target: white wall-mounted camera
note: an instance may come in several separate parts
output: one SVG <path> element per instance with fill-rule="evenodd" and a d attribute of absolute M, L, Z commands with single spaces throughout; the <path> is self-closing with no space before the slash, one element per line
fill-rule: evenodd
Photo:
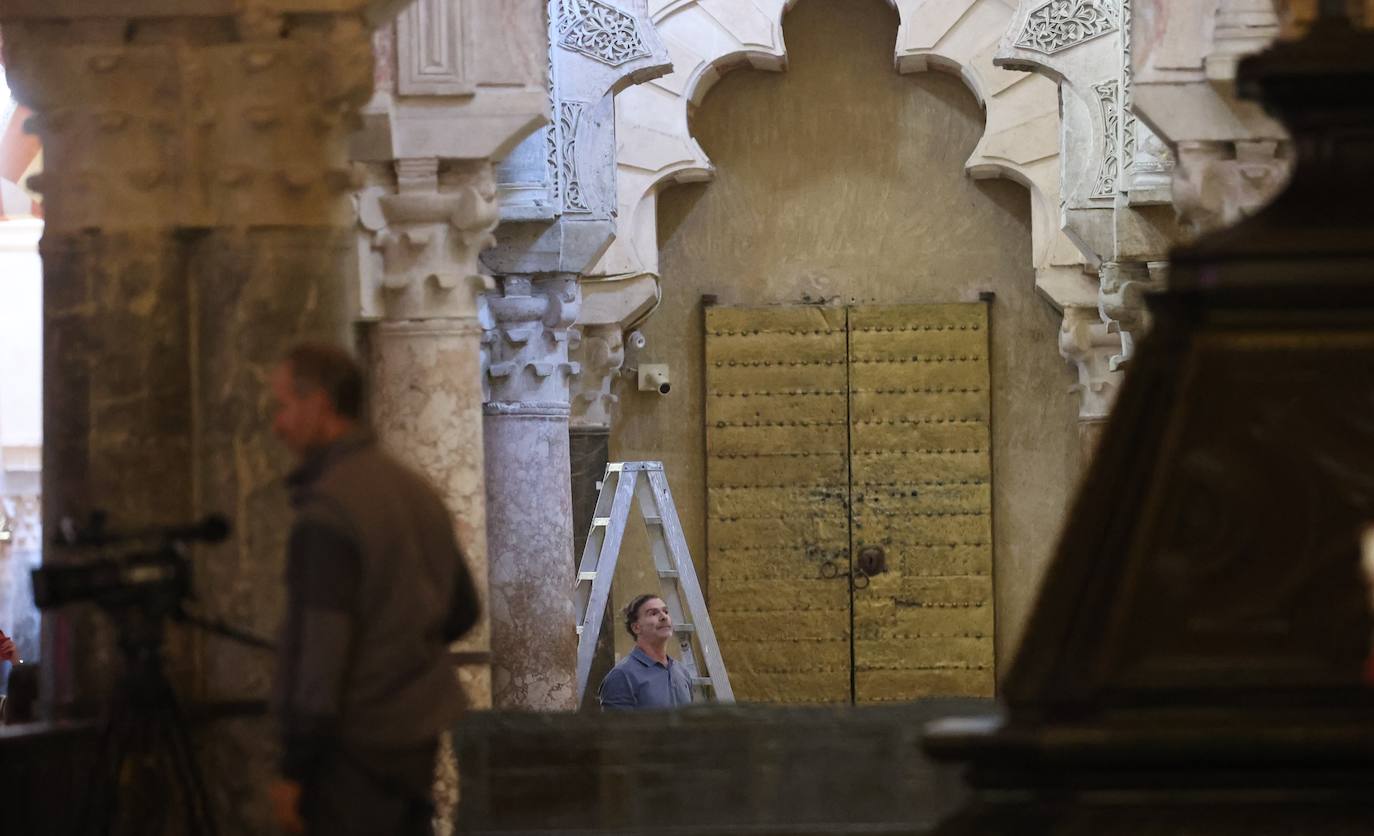
<path fill-rule="evenodd" d="M 656 392 L 661 395 L 668 395 L 671 389 L 671 384 L 669 374 L 669 366 L 665 364 L 641 364 L 638 368 L 638 387 L 639 391 Z"/>

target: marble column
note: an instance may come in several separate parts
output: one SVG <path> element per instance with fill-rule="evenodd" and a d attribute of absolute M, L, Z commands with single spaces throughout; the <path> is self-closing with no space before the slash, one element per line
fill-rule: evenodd
<path fill-rule="evenodd" d="M 477 298 L 492 282 L 477 270 L 477 253 L 487 244 L 499 217 L 491 162 L 446 163 L 442 175 L 437 158 L 397 160 L 389 187 L 369 187 L 359 196 L 359 222 L 382 259 L 375 287 L 384 316 L 368 331 L 369 357 L 373 381 L 372 418 L 381 442 L 390 450 L 431 478 L 453 512 L 458 538 L 483 598 L 487 586 L 485 510 L 482 439 L 481 330 L 477 317 Z M 475 631 L 454 647 L 458 673 L 470 708 L 491 707 L 488 615 L 486 604 Z"/>
<path fill-rule="evenodd" d="M 504 0 L 500 5 L 473 0 L 418 0 L 400 13 L 395 25 L 378 33 L 377 91 L 364 111 L 364 129 L 353 137 L 352 155 L 365 182 L 357 196 L 361 307 L 374 382 L 373 419 L 383 444 L 438 484 L 454 516 L 458 536 L 485 602 L 477 629 L 453 648 L 453 657 L 469 708 L 492 707 L 483 448 L 480 294 L 494 286 L 477 257 L 489 245 L 504 203 L 494 166 L 518 144 L 549 121 L 545 59 L 548 45 L 542 0 Z"/>
<path fill-rule="evenodd" d="M 499 294 L 487 296 L 492 326 L 486 333 L 490 393 L 484 406 L 487 471 L 488 534 L 492 608 L 493 694 L 495 706 L 550 711 L 575 709 L 576 620 L 571 593 L 574 577 L 569 432 L 569 377 L 577 370 L 568 357 L 568 332 L 577 317 L 581 296 L 576 276 L 552 276 L 539 278 L 505 277 Z"/>
<path fill-rule="evenodd" d="M 648 16 L 646 0 L 602 0 L 574 3 L 552 0 L 548 5 L 551 126 L 526 140 L 498 167 L 498 180 L 506 197 L 494 247 L 483 253 L 482 261 L 501 282 L 500 292 L 487 294 L 487 380 L 490 387 L 485 418 L 489 547 L 492 606 L 493 695 L 496 707 L 529 710 L 575 709 L 576 619 L 573 606 L 573 539 L 569 429 L 569 377 L 577 368 L 569 359 L 569 330 L 578 320 L 583 291 L 578 282 L 615 239 L 615 92 L 668 73 L 672 63 Z"/>

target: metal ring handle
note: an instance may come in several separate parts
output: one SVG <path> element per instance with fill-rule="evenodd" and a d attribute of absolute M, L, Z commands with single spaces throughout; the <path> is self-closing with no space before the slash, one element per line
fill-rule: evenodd
<path fill-rule="evenodd" d="M 861 568 L 857 568 L 851 575 L 854 589 L 865 589 L 871 584 L 871 577 Z"/>
<path fill-rule="evenodd" d="M 840 576 L 839 568 L 833 560 L 825 560 L 820 567 L 820 577 L 827 580 L 834 579 Z"/>

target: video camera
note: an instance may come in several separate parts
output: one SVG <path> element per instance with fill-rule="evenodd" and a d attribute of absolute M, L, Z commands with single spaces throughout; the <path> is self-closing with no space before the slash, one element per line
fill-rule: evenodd
<path fill-rule="evenodd" d="M 195 524 L 158 527 L 122 532 L 107 531 L 105 513 L 94 512 L 84 527 L 79 528 L 69 517 L 62 521 L 56 543 L 59 547 L 105 549 L 124 545 L 129 549 L 122 554 L 101 557 L 78 563 L 46 565 L 31 572 L 34 600 L 40 609 L 48 609 L 89 600 L 105 608 L 141 607 L 156 613 L 173 613 L 191 593 L 192 573 L 186 547 L 193 543 L 212 543 L 224 541 L 230 532 L 228 520 L 220 515 L 210 515 Z"/>

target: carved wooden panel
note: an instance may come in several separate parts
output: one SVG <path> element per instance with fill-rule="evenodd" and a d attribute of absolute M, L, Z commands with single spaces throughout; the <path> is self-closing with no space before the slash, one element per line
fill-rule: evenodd
<path fill-rule="evenodd" d="M 706 312 L 706 406 L 708 469 L 708 584 L 711 615 L 734 690 L 739 700 L 781 703 L 841 703 L 850 701 L 850 604 L 847 578 L 848 542 L 845 309 L 809 307 L 708 308 Z"/>
<path fill-rule="evenodd" d="M 849 314 L 850 429 L 853 548 L 855 559 L 854 621 L 855 689 L 857 702 L 883 702 L 941 695 L 992 696 L 994 684 L 994 636 L 991 457 L 987 306 L 970 304 L 851 307 Z M 866 548 L 873 560 L 880 554 L 884 569 L 867 574 L 863 565 Z"/>

